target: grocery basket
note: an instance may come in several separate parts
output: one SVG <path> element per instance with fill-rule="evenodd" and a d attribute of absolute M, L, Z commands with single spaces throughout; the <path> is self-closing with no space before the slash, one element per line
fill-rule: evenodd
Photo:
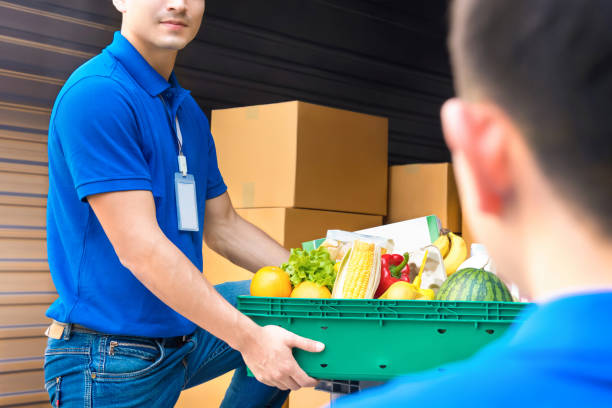
<path fill-rule="evenodd" d="M 321 379 L 383 381 L 403 374 L 435 368 L 441 371 L 450 363 L 468 358 L 484 346 L 501 336 L 519 317 L 527 303 L 405 300 L 316 299 L 281 298 L 240 296 L 238 300 L 238 309 L 260 325 L 277 325 L 302 336 L 323 342 L 327 346 L 322 353 L 311 353 L 294 348 L 294 356 L 301 367 L 312 377 Z"/>

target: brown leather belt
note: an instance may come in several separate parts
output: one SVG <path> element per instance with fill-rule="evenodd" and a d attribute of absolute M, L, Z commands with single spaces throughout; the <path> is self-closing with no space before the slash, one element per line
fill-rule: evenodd
<path fill-rule="evenodd" d="M 193 335 L 185 335 L 181 336 L 162 338 L 149 338 L 151 339 L 160 341 L 165 347 L 175 348 L 176 347 L 180 347 L 186 343 Z M 55 339 L 61 339 L 68 324 L 53 320 L 51 324 L 45 332 L 45 336 Z M 99 332 L 78 324 L 71 324 L 71 331 L 75 332 L 93 334 L 103 336 L 110 336 L 111 334 Z M 115 336 L 132 337 L 143 337 L 141 336 L 137 336 L 117 335 Z"/>

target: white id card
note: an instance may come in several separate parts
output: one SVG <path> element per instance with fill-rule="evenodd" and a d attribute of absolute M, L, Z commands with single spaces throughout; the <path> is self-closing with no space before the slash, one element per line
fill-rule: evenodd
<path fill-rule="evenodd" d="M 179 171 L 175 175 L 175 186 L 177 209 L 178 228 L 182 231 L 198 231 L 199 229 L 195 181 L 193 175 L 187 173 L 184 177 Z"/>

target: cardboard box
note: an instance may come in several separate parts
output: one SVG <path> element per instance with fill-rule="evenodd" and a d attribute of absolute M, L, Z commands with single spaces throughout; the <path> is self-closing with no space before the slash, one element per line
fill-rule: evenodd
<path fill-rule="evenodd" d="M 438 163 L 434 164 L 414 164 L 393 166 L 389 167 L 389 190 L 388 211 L 386 223 L 392 223 L 404 220 L 417 218 L 433 214 L 439 217 L 443 227 L 457 233 L 461 233 L 461 212 L 457 188 L 450 163 Z"/>
<path fill-rule="evenodd" d="M 217 110 L 212 111 L 211 129 L 215 139 L 220 170 L 225 180 L 235 208 L 256 208 L 271 207 L 304 208 L 381 215 L 386 213 L 387 181 L 388 120 L 384 118 L 295 101 L 274 104 Z"/>
<path fill-rule="evenodd" d="M 353 231 L 377 226 L 382 224 L 382 216 L 315 210 L 288 208 L 260 208 L 258 209 L 237 209 L 238 214 L 261 229 L 286 248 L 300 248 L 302 242 L 317 237 L 324 237 L 328 229 L 339 229 Z M 252 273 L 233 264 L 204 245 L 203 251 L 204 267 L 204 274 L 212 284 L 216 284 L 228 281 L 251 279 Z"/>
<path fill-rule="evenodd" d="M 174 408 L 191 408 L 214 407 L 219 407 L 230 384 L 234 371 L 228 373 L 197 386 L 183 391 Z M 283 406 L 283 408 L 315 408 L 323 406 L 330 403 L 330 393 L 309 388 L 302 388 L 297 391 L 292 391 L 289 396 L 288 401 Z"/>

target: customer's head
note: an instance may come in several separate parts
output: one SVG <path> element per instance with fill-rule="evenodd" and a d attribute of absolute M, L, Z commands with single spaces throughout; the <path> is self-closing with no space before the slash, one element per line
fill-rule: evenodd
<path fill-rule="evenodd" d="M 523 269 L 519 259 L 524 251 L 538 250 L 520 247 L 530 233 L 537 234 L 537 228 L 554 226 L 557 216 L 564 227 L 573 223 L 609 239 L 612 225 L 612 2 L 608 0 L 457 0 L 452 4 L 449 44 L 458 99 L 450 100 L 441 111 L 446 140 L 452 153 L 462 196 L 462 203 L 476 235 L 507 268 Z M 549 234 L 572 234 L 562 229 Z"/>
<path fill-rule="evenodd" d="M 148 48 L 163 50 L 179 50 L 183 48 L 196 36 L 201 24 L 205 7 L 205 0 L 113 0 L 113 5 L 123 14 L 121 32 L 129 34 L 130 38 L 135 39 L 139 44 L 143 44 Z"/>

